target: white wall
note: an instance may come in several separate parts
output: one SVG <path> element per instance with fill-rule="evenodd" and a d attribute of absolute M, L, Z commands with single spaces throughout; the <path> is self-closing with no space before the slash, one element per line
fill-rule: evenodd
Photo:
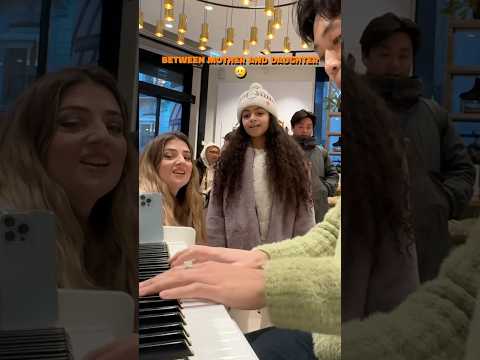
<path fill-rule="evenodd" d="M 259 66 L 247 67 L 248 73 L 246 79 L 237 79 L 233 72 L 234 67 L 228 66 L 212 66 L 210 69 L 209 90 L 207 106 L 207 116 L 204 141 L 214 141 L 223 145 L 223 136 L 234 128 L 237 123 L 237 105 L 239 96 L 248 89 L 251 83 L 258 82 L 276 99 L 278 108 L 279 118 L 284 122 L 285 126 L 290 127 L 290 119 L 294 112 L 303 108 L 313 110 L 314 102 L 315 68 L 307 66 L 298 67 L 268 66 L 263 67 Z M 198 138 L 200 146 L 202 140 Z"/>
<path fill-rule="evenodd" d="M 361 59 L 361 48 L 359 42 L 364 29 L 371 20 L 388 12 L 392 12 L 401 17 L 415 18 L 415 0 L 342 0 L 342 30 L 345 54 L 352 53 L 356 59 L 356 69 L 362 73 L 364 69 Z"/>

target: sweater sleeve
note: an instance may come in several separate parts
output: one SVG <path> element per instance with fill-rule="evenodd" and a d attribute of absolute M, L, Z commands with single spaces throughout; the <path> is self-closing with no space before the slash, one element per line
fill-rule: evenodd
<path fill-rule="evenodd" d="M 473 316 L 475 304 L 475 298 L 478 292 L 480 283 L 480 221 L 479 221 L 467 244 L 457 249 L 447 258 L 442 266 L 439 276 L 433 281 L 425 283 L 419 290 L 412 294 L 399 307 L 389 314 L 376 314 L 363 321 L 354 321 L 342 325 L 342 359 L 352 360 L 375 359 L 420 360 L 440 360 L 463 359 L 469 324 Z"/>
<path fill-rule="evenodd" d="M 315 226 L 306 234 L 302 236 L 298 236 L 294 238 L 271 244 L 262 245 L 255 248 L 255 250 L 260 250 L 268 254 L 271 260 L 284 257 L 307 257 L 332 256 L 335 252 L 335 247 L 340 231 L 340 221 L 341 205 L 339 201 L 336 206 L 327 213 L 324 220 Z"/>
<path fill-rule="evenodd" d="M 304 257 L 292 258 L 282 258 L 270 261 L 264 266 L 266 283 L 265 288 L 267 306 L 268 306 L 271 320 L 275 325 L 284 328 L 291 328 L 311 332 L 319 332 L 336 335 L 340 334 L 341 310 L 340 300 L 341 294 L 341 275 L 340 262 L 332 256 L 327 257 L 309 258 Z"/>

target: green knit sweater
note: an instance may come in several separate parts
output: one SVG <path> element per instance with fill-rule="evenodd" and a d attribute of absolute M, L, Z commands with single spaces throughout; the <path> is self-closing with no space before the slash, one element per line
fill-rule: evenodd
<path fill-rule="evenodd" d="M 397 309 L 387 314 L 376 314 L 363 321 L 353 321 L 341 326 L 340 295 L 340 263 L 332 257 L 340 228 L 340 205 L 330 211 L 323 222 L 315 227 L 306 235 L 274 244 L 265 245 L 257 248 L 268 253 L 271 259 L 265 267 L 266 281 L 266 296 L 272 322 L 279 327 L 297 329 L 317 333 L 313 335 L 315 355 L 320 359 L 374 360 L 378 359 L 401 360 L 463 360 L 466 340 L 475 305 L 475 300 L 480 284 L 480 220 L 476 225 L 466 244 L 456 249 L 445 261 L 437 279 L 424 284 L 419 290 L 409 296 Z M 340 342 L 340 327 L 342 338 Z"/>
<path fill-rule="evenodd" d="M 263 245 L 256 248 L 269 254 L 270 260 L 265 266 L 266 282 L 266 298 L 271 320 L 277 327 L 299 329 L 313 333 L 314 349 L 316 356 L 322 359 L 326 356 L 331 359 L 340 359 L 341 303 L 341 271 L 340 256 L 334 256 L 340 242 L 340 218 L 341 206 L 340 202 L 325 215 L 324 221 L 312 228 L 306 235 L 272 244 Z"/>

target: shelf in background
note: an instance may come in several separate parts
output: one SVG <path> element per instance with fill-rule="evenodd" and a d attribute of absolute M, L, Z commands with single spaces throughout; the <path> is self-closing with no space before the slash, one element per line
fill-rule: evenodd
<path fill-rule="evenodd" d="M 341 152 L 336 151 L 333 151 L 329 152 L 329 155 L 341 155 Z"/>
<path fill-rule="evenodd" d="M 477 113 L 450 113 L 449 115 L 452 120 L 454 121 L 473 122 L 480 122 L 480 113 L 476 114 Z"/>
<path fill-rule="evenodd" d="M 341 112 L 328 112 L 328 115 L 331 117 L 341 117 Z"/>
<path fill-rule="evenodd" d="M 467 30 L 472 29 L 479 29 L 480 31 L 480 20 L 475 20 L 471 19 L 473 20 L 455 20 L 449 23 L 451 29 L 463 29 Z"/>
<path fill-rule="evenodd" d="M 341 132 L 328 132 L 328 135 L 326 136 L 341 136 Z"/>

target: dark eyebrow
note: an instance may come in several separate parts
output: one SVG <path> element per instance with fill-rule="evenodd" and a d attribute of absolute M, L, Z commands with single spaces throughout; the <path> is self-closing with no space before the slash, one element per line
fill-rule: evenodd
<path fill-rule="evenodd" d="M 60 108 L 60 111 L 76 110 L 77 111 L 88 112 L 90 111 L 86 108 L 80 106 L 76 106 L 72 105 L 70 106 L 65 106 Z"/>
<path fill-rule="evenodd" d="M 178 152 L 179 151 L 174 148 L 165 148 L 164 151 L 169 151 L 173 152 L 178 153 Z M 183 151 L 184 155 L 186 153 L 191 154 L 190 150 L 185 150 Z"/>
<path fill-rule="evenodd" d="M 59 111 L 65 111 L 72 110 L 85 112 L 89 112 L 91 111 L 87 108 L 82 106 L 74 105 L 71 105 L 67 106 L 61 107 Z M 112 109 L 104 111 L 106 114 L 111 115 L 121 116 L 123 115 L 119 112 L 115 110 L 110 110 Z"/>

